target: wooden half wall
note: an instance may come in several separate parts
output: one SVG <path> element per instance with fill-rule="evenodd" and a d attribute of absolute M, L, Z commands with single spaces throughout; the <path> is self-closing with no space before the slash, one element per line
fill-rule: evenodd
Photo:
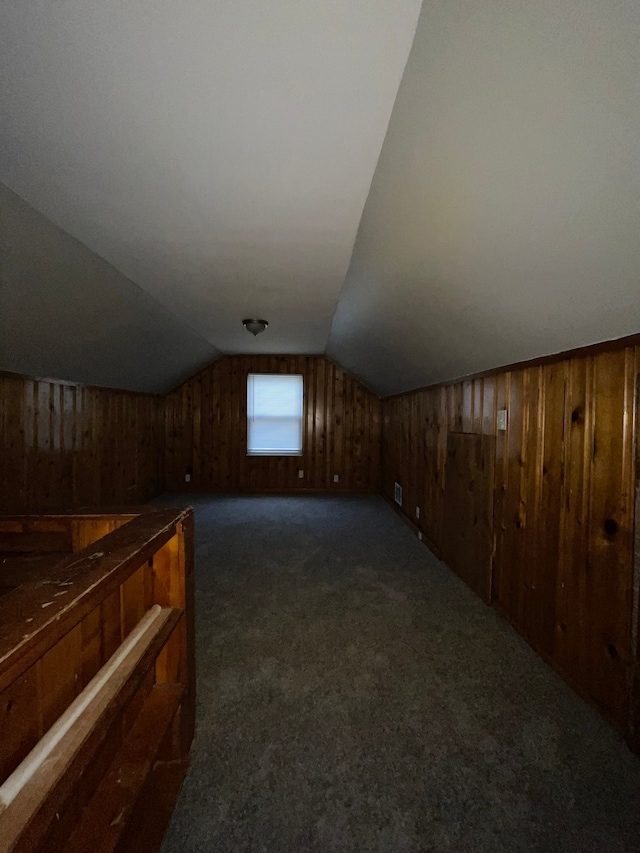
<path fill-rule="evenodd" d="M 63 381 L 25 377 L 15 374 L 0 373 L 0 511 L 16 513 L 53 508 L 93 507 L 145 502 L 163 491 L 164 402 L 161 397 L 130 392 L 84 386 Z"/>
<path fill-rule="evenodd" d="M 395 481 L 403 486 L 403 512 L 440 557 L 454 552 L 460 560 L 459 545 L 445 540 L 449 517 L 458 522 L 474 500 L 456 497 L 460 489 L 447 489 L 445 477 L 457 433 L 490 438 L 493 556 L 488 562 L 490 598 L 495 606 L 546 660 L 638 746 L 639 713 L 633 710 L 633 693 L 640 697 L 637 662 L 638 577 L 634 580 L 634 495 L 636 482 L 637 384 L 640 367 L 640 347 L 612 344 L 610 349 L 579 351 L 565 358 L 493 372 L 479 378 L 420 390 L 383 400 L 382 495 L 393 501 Z M 498 410 L 507 410 L 507 430 L 497 430 Z M 471 473 L 468 489 L 480 489 L 482 480 Z M 464 472 L 455 472 L 456 481 L 464 482 Z M 461 506 L 446 506 L 449 499 Z"/>
<path fill-rule="evenodd" d="M 379 489 L 380 425 L 380 400 L 359 382 L 323 356 L 289 355 L 235 355 L 222 357 L 166 396 L 166 488 L 170 490 L 265 492 L 310 491 L 364 492 Z M 247 376 L 250 372 L 302 374 L 304 381 L 303 457 L 247 457 Z"/>

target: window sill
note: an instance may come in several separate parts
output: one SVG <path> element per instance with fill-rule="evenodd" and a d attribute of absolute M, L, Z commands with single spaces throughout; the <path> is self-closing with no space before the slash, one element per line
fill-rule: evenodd
<path fill-rule="evenodd" d="M 281 457 L 302 457 L 304 453 L 300 452 L 247 452 L 246 457 L 264 457 L 268 458 Z"/>

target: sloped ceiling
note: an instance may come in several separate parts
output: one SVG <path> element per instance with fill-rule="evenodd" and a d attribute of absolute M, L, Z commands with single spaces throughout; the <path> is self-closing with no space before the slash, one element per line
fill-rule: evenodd
<path fill-rule="evenodd" d="M 147 0 L 23 0 L 4 4 L 0 13 L 1 110 L 0 131 L 0 180 L 63 231 L 76 238 L 169 310 L 181 330 L 188 328 L 203 340 L 183 355 L 185 366 L 203 343 L 222 351 L 323 352 L 350 258 L 354 239 L 416 26 L 421 0 L 170 0 L 160 3 Z M 51 373 L 67 363 L 69 336 L 78 338 L 77 353 L 90 353 L 96 329 L 83 330 L 71 315 L 46 341 Z M 129 366 L 133 345 L 111 348 L 107 366 L 99 353 L 75 373 L 122 376 Z M 87 277 L 85 293 L 78 277 L 72 287 L 59 275 L 50 284 L 66 311 L 80 299 L 79 316 L 84 318 L 96 290 Z M 163 335 L 149 333 L 144 342 L 150 386 L 169 384 L 171 369 L 154 354 L 166 344 Z M 21 307 L 24 327 L 39 322 L 37 301 L 13 296 L 5 304 Z M 263 317 L 270 322 L 269 332 L 254 341 L 240 325 L 245 316 Z M 3 345 L 3 358 L 27 371 L 32 360 L 15 342 Z M 101 306 L 111 302 L 112 274 L 100 277 Z M 133 334 L 144 310 L 119 321 Z M 104 325 L 115 323 L 113 312 L 103 314 Z"/>
<path fill-rule="evenodd" d="M 350 267 L 333 324 L 328 353 L 384 394 L 640 331 L 640 4 L 635 0 L 509 0 L 430 0 L 423 9 L 359 230 Z"/>
<path fill-rule="evenodd" d="M 382 393 L 390 393 L 640 330 L 640 4 L 635 0 L 428 0 L 418 18 L 420 0 L 168 0 L 159 4 L 143 0 L 23 0 L 0 8 L 0 179 L 32 207 L 3 190 L 5 261 L 0 296 L 0 368 L 158 391 L 221 352 L 324 352 Z M 253 340 L 240 326 L 242 317 L 258 315 L 271 322 L 267 333 Z"/>
<path fill-rule="evenodd" d="M 217 350 L 151 297 L 81 243 L 56 226 L 0 183 L 0 365 L 3 369 L 33 375 L 59 378 L 103 386 L 150 392 L 162 392 L 181 381 L 218 355 Z"/>

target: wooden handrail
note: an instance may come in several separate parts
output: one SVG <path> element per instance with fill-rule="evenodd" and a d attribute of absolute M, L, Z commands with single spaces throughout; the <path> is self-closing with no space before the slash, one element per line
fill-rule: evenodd
<path fill-rule="evenodd" d="M 127 577 L 155 553 L 175 533 L 176 527 L 188 514 L 186 510 L 162 509 L 135 517 L 125 525 L 78 552 L 62 559 L 49 569 L 46 582 L 26 583 L 19 588 L 0 598 L 0 691 L 18 677 L 36 660 L 123 582 Z"/>
<path fill-rule="evenodd" d="M 0 787 L 0 853 L 8 853 L 14 848 L 25 829 L 50 796 L 83 747 L 101 719 L 105 715 L 154 643 L 167 625 L 180 611 L 175 608 L 153 605 L 116 651 L 27 756 Z"/>

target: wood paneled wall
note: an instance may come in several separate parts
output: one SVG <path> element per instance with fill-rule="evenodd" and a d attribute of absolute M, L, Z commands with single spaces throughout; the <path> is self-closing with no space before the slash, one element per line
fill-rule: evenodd
<path fill-rule="evenodd" d="M 160 493 L 166 485 L 171 490 L 229 491 L 274 491 L 307 490 L 363 491 L 379 489 L 380 431 L 380 401 L 367 388 L 322 356 L 227 356 L 213 363 L 164 398 L 0 373 L 0 511 L 17 512 L 54 508 L 92 507 L 145 502 Z M 303 457 L 246 457 L 246 377 L 248 372 L 300 373 L 304 376 L 305 398 Z M 185 473 L 191 474 L 191 483 L 185 483 Z"/>
<path fill-rule="evenodd" d="M 259 356 L 239 355 L 222 357 L 166 397 L 166 487 L 171 490 L 275 492 L 309 490 L 360 491 L 379 490 L 380 404 L 378 398 L 347 373 L 322 356 Z M 247 457 L 246 398 L 247 376 L 249 372 L 303 374 L 305 413 L 302 457 Z M 186 473 L 191 474 L 191 484 L 184 483 Z M 303 479 L 297 475 L 303 469 Z"/>
<path fill-rule="evenodd" d="M 631 684 L 637 683 L 637 592 L 634 588 L 633 546 L 635 474 L 636 392 L 640 361 L 640 348 L 630 347 L 576 354 L 563 360 L 502 371 L 476 379 L 405 394 L 383 400 L 382 491 L 392 501 L 395 480 L 404 487 L 403 513 L 420 528 L 438 555 L 448 550 L 442 540 L 447 440 L 454 433 L 473 433 L 492 437 L 495 447 L 493 494 L 493 563 L 492 596 L 495 606 L 558 671 L 636 744 L 640 716 L 632 711 Z M 497 431 L 497 412 L 502 408 L 508 411 L 507 431 Z M 420 519 L 415 518 L 415 506 L 420 506 Z"/>
<path fill-rule="evenodd" d="M 93 507 L 143 502 L 159 494 L 163 488 L 164 403 L 161 397 L 91 387 L 51 380 L 40 380 L 9 374 L 0 374 L 0 511 L 17 512 L 53 508 Z"/>

